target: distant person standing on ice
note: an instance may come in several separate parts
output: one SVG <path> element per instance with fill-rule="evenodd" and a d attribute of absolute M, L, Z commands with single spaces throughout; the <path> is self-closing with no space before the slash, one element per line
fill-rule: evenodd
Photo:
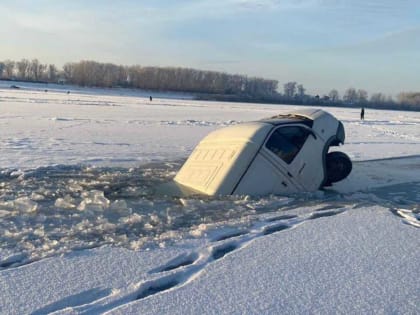
<path fill-rule="evenodd" d="M 152 96 L 150 96 L 149 99 L 151 102 L 153 100 Z"/>
<path fill-rule="evenodd" d="M 362 107 L 360 115 L 360 119 L 363 120 L 364 120 L 364 116 L 365 112 L 364 107 Z"/>

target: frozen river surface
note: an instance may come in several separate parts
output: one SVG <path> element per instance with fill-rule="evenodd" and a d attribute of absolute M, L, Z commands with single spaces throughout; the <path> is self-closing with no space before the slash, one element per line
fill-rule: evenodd
<path fill-rule="evenodd" d="M 344 274 L 336 264 L 346 264 L 345 254 L 356 261 L 360 252 L 346 252 L 352 238 L 364 237 L 364 246 L 370 250 L 377 248 L 381 231 L 368 229 L 388 224 L 392 239 L 384 250 L 392 261 L 404 254 L 408 259 L 392 272 L 401 278 L 420 257 L 411 249 L 419 247 L 420 188 L 420 112 L 367 110 L 364 122 L 358 120 L 358 109 L 327 108 L 345 125 L 346 143 L 341 149 L 353 159 L 353 171 L 348 178 L 329 189 L 313 193 L 255 198 L 240 196 L 209 198 L 194 196 L 167 195 L 165 189 L 199 140 L 212 130 L 244 121 L 255 120 L 294 110 L 294 106 L 208 102 L 154 97 L 152 103 L 145 95 L 107 93 L 99 90 L 76 90 L 69 94 L 59 88 L 46 91 L 31 86 L 14 91 L 5 86 L 0 91 L 0 279 L 8 290 L 0 299 L 0 309 L 12 314 L 35 312 L 39 314 L 59 311 L 63 313 L 144 312 L 152 299 L 162 300 L 147 310 L 152 313 L 169 313 L 177 298 L 185 290 L 199 300 L 194 287 L 203 283 L 211 284 L 217 292 L 230 298 L 217 304 L 229 313 L 241 310 L 240 305 L 247 305 L 253 314 L 264 309 L 271 313 L 281 309 L 301 312 L 315 307 L 315 312 L 332 312 L 340 305 L 320 305 L 308 299 L 304 308 L 293 309 L 291 296 L 289 308 L 276 300 L 276 285 L 264 293 L 264 298 L 255 300 L 240 291 L 236 281 L 252 277 L 252 263 L 240 255 L 251 255 L 258 262 L 257 253 L 279 268 L 278 256 L 268 254 L 280 246 L 285 253 L 293 249 L 290 242 L 308 242 L 307 231 L 323 240 L 304 252 L 322 253 L 326 241 L 341 243 L 342 252 L 328 251 L 324 254 L 332 260 L 320 264 L 352 289 L 348 302 L 342 302 L 342 311 L 367 311 L 393 313 L 387 305 L 396 304 L 397 313 L 418 310 L 419 285 L 409 282 L 404 289 L 375 272 L 367 274 L 378 278 L 385 291 L 411 290 L 412 294 L 403 304 L 403 293 L 393 300 L 379 299 L 375 303 L 357 293 L 361 288 L 367 292 L 372 289 L 368 282 L 355 283 L 349 278 L 363 274 L 363 262 L 350 274 Z M 81 272 L 87 272 L 102 280 L 83 279 L 83 287 L 71 281 L 59 288 L 52 277 L 45 283 L 39 281 L 37 271 L 47 269 L 63 275 L 75 272 L 75 261 L 86 259 Z M 312 292 L 322 294 L 322 273 L 315 273 L 311 256 L 291 251 L 288 264 L 294 256 L 311 278 Z M 121 257 L 127 260 L 125 272 L 111 279 L 102 274 L 108 267 L 98 261 L 100 255 L 111 265 L 118 265 Z M 218 282 L 222 276 L 214 268 L 219 266 L 226 271 L 235 257 L 240 275 L 224 284 Z M 293 275 L 284 269 L 281 274 L 290 292 L 302 290 Z M 383 268 L 387 259 L 369 257 L 365 264 Z M 25 290 L 26 280 L 46 294 L 43 298 Z M 130 284 L 128 276 L 136 267 L 140 281 Z M 342 243 L 340 229 L 347 229 L 348 245 Z M 255 290 L 267 286 L 254 280 Z M 270 242 L 270 238 L 282 240 L 281 245 Z M 198 307 L 192 299 L 188 310 Z M 260 277 L 270 279 L 268 271 Z M 231 286 L 235 291 L 223 292 Z M 359 309 L 352 301 L 360 302 Z M 27 302 L 19 302 L 22 295 Z"/>

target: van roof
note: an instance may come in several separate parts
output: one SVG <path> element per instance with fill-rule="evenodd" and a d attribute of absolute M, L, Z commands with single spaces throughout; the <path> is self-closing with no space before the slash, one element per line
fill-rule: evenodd
<path fill-rule="evenodd" d="M 287 124 L 293 124 L 297 123 L 304 124 L 309 127 L 312 127 L 313 123 L 313 120 L 309 118 L 302 115 L 296 114 L 281 114 L 269 118 L 263 119 L 260 121 L 267 123 L 269 123 L 276 126 L 278 125 Z"/>

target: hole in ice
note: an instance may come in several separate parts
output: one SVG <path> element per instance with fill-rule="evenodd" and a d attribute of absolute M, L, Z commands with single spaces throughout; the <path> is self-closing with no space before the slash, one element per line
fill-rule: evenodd
<path fill-rule="evenodd" d="M 0 169 L 0 254 L 0 268 L 12 268 L 48 257 L 105 245 L 113 245 L 135 250 L 169 245 L 173 242 L 187 238 L 207 236 L 213 241 L 223 241 L 248 233 L 254 222 L 274 222 L 286 224 L 286 220 L 295 218 L 295 214 L 307 214 L 313 219 L 335 215 L 347 209 L 379 203 L 386 207 L 396 206 L 395 195 L 402 192 L 407 204 L 403 207 L 413 209 L 413 218 L 418 219 L 419 193 L 411 188 L 419 183 L 413 183 L 372 190 L 362 195 L 355 194 L 348 196 L 319 194 L 299 194 L 291 196 L 269 196 L 258 198 L 243 196 L 210 197 L 190 196 L 181 198 L 161 193 L 160 185 L 170 183 L 183 161 L 155 163 L 134 168 L 73 166 L 58 165 L 30 170 Z M 186 259 L 164 267 L 176 269 L 193 261 Z M 219 249 L 214 253 L 216 258 L 230 251 Z M 275 230 L 269 229 L 283 229 L 281 224 L 278 228 L 266 228 L 265 234 Z M 22 259 L 4 257 L 5 253 L 10 257 L 23 254 Z M 212 234 L 213 227 L 220 232 Z M 273 217 L 267 219 L 269 213 Z"/>
<path fill-rule="evenodd" d="M 214 198 L 199 196 L 187 197 L 182 204 L 179 198 L 161 194 L 160 185 L 168 183 L 172 180 L 182 162 L 163 162 L 132 168 L 116 168 L 59 165 L 27 170 L 0 169 L 0 251 L 8 250 L 13 254 L 23 254 L 32 261 L 77 250 L 93 248 L 108 244 L 136 250 L 146 247 L 166 246 L 172 242 L 185 238 L 196 237 L 195 230 L 197 226 L 216 226 L 225 227 L 242 225 L 244 229 L 253 223 L 250 221 L 258 218 L 254 215 L 278 211 L 278 206 L 289 202 L 290 198 L 274 196 L 254 199 L 241 196 L 230 196 Z M 24 260 L 2 261 L 2 268 L 10 268 L 25 264 Z M 235 235 L 220 236 L 220 240 L 226 239 Z M 206 233 L 206 228 L 200 230 L 201 235 Z"/>

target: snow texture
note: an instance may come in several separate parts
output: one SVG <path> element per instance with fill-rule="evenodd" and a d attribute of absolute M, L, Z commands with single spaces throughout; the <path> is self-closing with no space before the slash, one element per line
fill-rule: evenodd
<path fill-rule="evenodd" d="M 244 121 L 255 120 L 294 110 L 295 106 L 194 101 L 188 94 L 152 93 L 153 101 L 149 100 L 150 92 L 81 88 L 13 82 L 19 89 L 10 89 L 11 82 L 0 81 L 0 120 L 1 144 L 0 169 L 0 314 L 195 314 L 240 314 L 341 313 L 414 314 L 420 311 L 420 285 L 416 276 L 420 259 L 420 114 L 416 112 L 367 110 L 364 121 L 359 121 L 359 109 L 325 108 L 345 124 L 346 144 L 339 148 L 353 159 L 353 171 L 347 179 L 323 191 L 285 196 L 268 196 L 260 198 L 241 196 L 206 198 L 201 196 L 177 197 L 167 193 L 173 177 L 199 140 L 212 130 Z"/>

